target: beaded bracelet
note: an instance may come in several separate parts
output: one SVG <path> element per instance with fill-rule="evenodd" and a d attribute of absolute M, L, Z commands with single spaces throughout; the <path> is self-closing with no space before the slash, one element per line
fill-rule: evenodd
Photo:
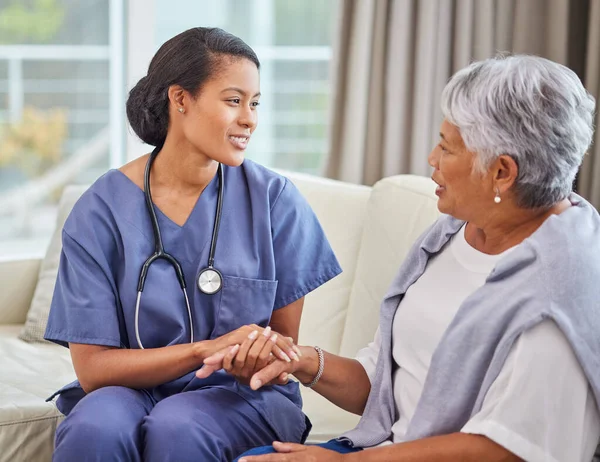
<path fill-rule="evenodd" d="M 318 357 L 319 364 L 317 373 L 311 382 L 307 384 L 302 384 L 305 386 L 309 388 L 311 388 L 315 386 L 322 376 L 324 369 L 324 355 L 323 351 L 320 347 L 316 346 L 313 348 L 316 350 Z"/>

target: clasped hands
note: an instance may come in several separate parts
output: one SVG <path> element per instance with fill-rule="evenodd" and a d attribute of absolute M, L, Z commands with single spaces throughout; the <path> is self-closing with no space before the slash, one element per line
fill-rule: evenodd
<path fill-rule="evenodd" d="M 235 376 L 237 380 L 256 390 L 266 385 L 283 384 L 287 383 L 289 374 L 302 372 L 300 368 L 301 349 L 293 343 L 292 339 L 288 337 L 283 337 L 273 331 L 268 327 L 263 329 L 259 326 L 253 325 L 242 327 L 217 340 L 227 345 L 205 359 L 203 367 L 195 373 L 198 378 L 206 378 L 216 371 L 222 369 Z M 257 456 L 245 456 L 240 462 L 292 462 L 299 461 L 330 462 L 346 460 L 343 455 L 320 447 L 289 443 L 273 442 L 276 453 Z"/>
<path fill-rule="evenodd" d="M 294 343 L 292 338 L 283 336 L 273 331 L 269 326 L 265 328 L 253 324 L 247 326 L 243 326 L 215 340 L 218 344 L 216 348 L 216 352 L 204 359 L 204 366 L 195 373 L 198 378 L 206 378 L 216 371 L 223 369 L 233 376 L 240 382 L 247 385 L 256 390 L 265 385 L 284 384 L 288 382 L 288 373 L 293 373 L 302 353 Z"/>

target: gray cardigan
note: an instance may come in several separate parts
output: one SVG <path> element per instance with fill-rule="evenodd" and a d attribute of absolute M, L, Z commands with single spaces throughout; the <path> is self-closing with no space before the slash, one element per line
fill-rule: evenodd
<path fill-rule="evenodd" d="M 547 318 L 553 319 L 565 335 L 574 351 L 592 388 L 596 401 L 600 404 L 600 216 L 590 203 L 573 193 L 569 198 L 574 206 L 560 214 L 551 216 L 529 237 L 499 261 L 482 286 L 464 301 L 434 352 L 422 394 L 406 434 L 407 441 L 460 431 L 470 418 L 480 410 L 487 391 L 498 375 L 513 344 L 520 334 Z M 381 347 L 369 397 L 362 417 L 357 427 L 341 436 L 357 447 L 374 446 L 390 438 L 392 426 L 397 419 L 393 394 L 392 326 L 394 315 L 405 292 L 423 273 L 430 257 L 439 252 L 465 222 L 443 215 L 415 243 L 401 267 L 381 305 L 380 318 Z"/>

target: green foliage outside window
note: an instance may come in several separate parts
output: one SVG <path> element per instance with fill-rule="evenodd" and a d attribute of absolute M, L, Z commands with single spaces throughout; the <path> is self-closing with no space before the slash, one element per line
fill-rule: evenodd
<path fill-rule="evenodd" d="M 66 111 L 59 108 L 43 111 L 33 107 L 24 107 L 22 119 L 16 123 L 5 124 L 0 131 L 0 167 L 16 167 L 29 177 L 36 177 L 59 163 L 62 159 L 62 146 L 67 136 L 67 121 Z"/>
<path fill-rule="evenodd" d="M 8 6 L 0 9 L 0 44 L 48 43 L 56 35 L 63 23 L 65 12 L 65 8 L 56 0 L 10 0 Z"/>

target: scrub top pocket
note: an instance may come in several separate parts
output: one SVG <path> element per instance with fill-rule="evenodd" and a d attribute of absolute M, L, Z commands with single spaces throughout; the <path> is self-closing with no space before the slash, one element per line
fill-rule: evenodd
<path fill-rule="evenodd" d="M 224 275 L 220 304 L 217 317 L 217 321 L 211 337 L 216 338 L 228 333 L 244 325 L 253 324 L 266 326 L 270 320 L 274 304 L 278 281 L 243 278 Z"/>

